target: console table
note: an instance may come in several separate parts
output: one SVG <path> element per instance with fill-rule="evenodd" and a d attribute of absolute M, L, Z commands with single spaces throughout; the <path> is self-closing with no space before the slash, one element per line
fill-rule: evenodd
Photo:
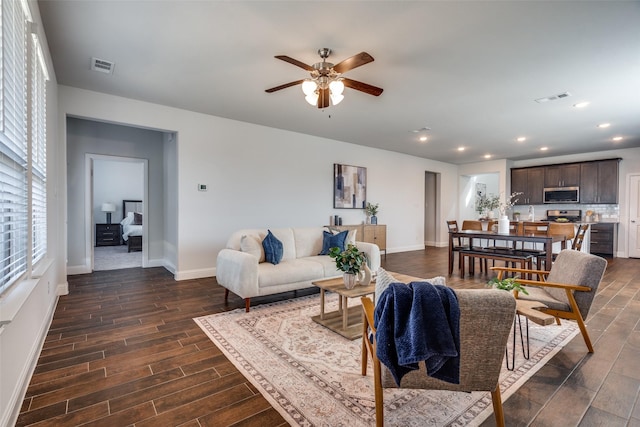
<path fill-rule="evenodd" d="M 359 241 L 376 244 L 379 248 L 381 252 L 384 251 L 385 261 L 387 252 L 386 247 L 386 225 L 376 224 L 358 224 L 356 225 L 329 226 L 341 231 L 348 230 L 357 230 L 356 241 Z"/>

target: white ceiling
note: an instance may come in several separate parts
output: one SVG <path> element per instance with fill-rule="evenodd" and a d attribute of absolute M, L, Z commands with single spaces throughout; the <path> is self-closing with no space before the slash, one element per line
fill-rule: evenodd
<path fill-rule="evenodd" d="M 459 164 L 482 161 L 485 154 L 515 160 L 640 146 L 640 1 L 439 1 L 343 1 L 164 1 L 39 0 L 39 5 L 59 83 L 262 125 Z M 284 54 L 310 65 L 319 61 L 317 50 L 323 46 L 334 50 L 329 62 L 335 63 L 365 50 L 376 60 L 344 75 L 385 89 L 379 98 L 346 88 L 343 103 L 323 110 L 308 106 L 298 85 L 267 95 L 265 89 L 309 76 L 305 70 L 273 58 Z M 115 62 L 114 74 L 110 75 L 89 70 L 91 56 Z M 568 91 L 571 97 L 541 104 L 533 100 Z M 429 127 L 427 143 L 420 143 L 414 130 Z M 571 105 L 586 100 L 591 105 L 579 110 Z M 602 122 L 612 123 L 608 129 L 596 128 Z M 520 135 L 528 138 L 523 144 L 514 140 Z M 610 141 L 616 135 L 624 137 L 619 143 Z"/>

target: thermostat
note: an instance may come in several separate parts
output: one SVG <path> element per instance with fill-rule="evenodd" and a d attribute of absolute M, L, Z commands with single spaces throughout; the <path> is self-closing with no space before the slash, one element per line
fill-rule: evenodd
<path fill-rule="evenodd" d="M 198 184 L 198 190 L 201 191 L 207 191 L 207 185 L 205 184 Z"/>

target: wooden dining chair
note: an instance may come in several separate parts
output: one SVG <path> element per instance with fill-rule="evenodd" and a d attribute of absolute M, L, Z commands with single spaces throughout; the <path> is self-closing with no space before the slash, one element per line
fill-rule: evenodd
<path fill-rule="evenodd" d="M 464 248 L 461 237 L 458 237 L 453 240 L 453 244 L 451 248 L 451 257 L 449 260 L 449 275 L 451 275 L 453 271 L 454 259 L 456 252 L 458 255 L 458 268 L 460 271 L 461 267 L 462 259 L 460 258 L 459 251 Z M 457 220 L 446 220 L 449 233 L 450 232 L 458 232 L 459 230 Z"/>
<path fill-rule="evenodd" d="M 481 221 L 477 220 L 464 220 L 462 224 L 462 230 L 471 230 L 482 231 L 482 225 Z M 487 261 L 482 259 L 479 260 L 480 266 L 480 271 L 483 272 L 487 267 Z M 480 245 L 481 246 L 475 246 L 469 249 L 478 250 L 482 250 L 484 246 Z M 463 268 L 462 263 L 464 263 L 464 257 L 460 259 L 460 267 Z M 469 263 L 475 263 L 475 258 L 471 257 Z M 488 227 L 491 227 L 491 223 L 490 221 Z"/>
<path fill-rule="evenodd" d="M 565 235 L 565 242 L 567 242 L 575 240 L 575 228 L 574 224 L 570 223 L 560 223 L 553 222 L 549 223 L 548 234 L 551 235 Z M 552 253 L 552 258 L 554 262 L 559 252 L 555 253 Z"/>
<path fill-rule="evenodd" d="M 524 221 L 522 225 L 523 234 L 528 235 L 549 235 L 549 222 L 541 221 Z M 526 247 L 525 242 L 522 242 L 521 250 L 531 254 L 535 257 L 537 268 L 542 269 L 544 261 L 546 257 L 546 251 L 535 246 L 535 242 L 532 247 Z"/>
<path fill-rule="evenodd" d="M 580 251 L 583 243 L 584 239 L 586 233 L 589 228 L 589 224 L 583 224 L 579 226 L 579 227 L 574 239 L 573 240 L 571 249 L 575 250 Z"/>

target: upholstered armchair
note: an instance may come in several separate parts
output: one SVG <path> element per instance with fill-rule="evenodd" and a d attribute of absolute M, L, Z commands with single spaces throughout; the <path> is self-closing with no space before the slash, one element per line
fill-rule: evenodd
<path fill-rule="evenodd" d="M 410 372 L 402 377 L 400 388 L 444 390 L 467 392 L 474 391 L 491 391 L 495 418 L 497 426 L 504 426 L 504 418 L 500 390 L 498 382 L 507 342 L 514 319 L 516 307 L 515 300 L 511 293 L 505 291 L 485 289 L 487 290 L 455 290 L 460 310 L 460 384 L 453 384 L 427 376 L 423 362 L 419 370 Z M 376 426 L 383 427 L 383 388 L 398 388 L 390 371 L 376 358 L 376 347 L 374 321 L 374 303 L 367 297 L 362 297 L 362 303 L 365 314 L 364 331 L 371 330 L 374 338 L 372 343 L 368 338 L 368 333 L 363 334 L 362 375 L 366 377 L 368 356 L 372 357 L 375 389 Z"/>
<path fill-rule="evenodd" d="M 498 271 L 499 280 L 508 272 L 520 273 L 523 277 L 530 274 L 538 277 L 539 280 L 528 280 L 520 277 L 516 281 L 524 285 L 529 295 L 515 292 L 515 298 L 543 303 L 548 308 L 538 308 L 543 312 L 554 316 L 559 325 L 561 319 L 575 320 L 581 332 L 589 352 L 594 351 L 589 335 L 584 322 L 589 312 L 597 290 L 606 270 L 607 262 L 604 258 L 574 250 L 563 250 L 558 255 L 550 270 L 531 270 L 503 267 L 493 267 L 492 269 Z"/>

